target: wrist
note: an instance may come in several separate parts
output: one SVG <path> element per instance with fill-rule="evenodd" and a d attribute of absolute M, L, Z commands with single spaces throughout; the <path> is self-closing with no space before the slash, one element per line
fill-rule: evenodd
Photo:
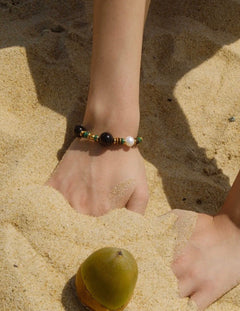
<path fill-rule="evenodd" d="M 134 137 L 138 135 L 139 124 L 140 118 L 140 114 L 138 105 L 120 103 L 118 102 L 113 103 L 105 102 L 99 100 L 98 102 L 94 101 L 95 102 L 88 101 L 82 125 L 88 130 L 94 131 L 97 134 L 104 132 L 110 132 L 114 136 L 122 137 L 130 135 Z"/>

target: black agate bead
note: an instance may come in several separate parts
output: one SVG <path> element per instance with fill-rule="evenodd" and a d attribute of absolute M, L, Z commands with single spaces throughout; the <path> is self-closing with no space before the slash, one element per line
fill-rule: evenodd
<path fill-rule="evenodd" d="M 109 133 L 105 132 L 101 134 L 99 138 L 99 143 L 104 146 L 111 146 L 113 144 L 114 140 L 113 136 Z"/>
<path fill-rule="evenodd" d="M 82 131 L 86 131 L 86 129 L 81 125 L 76 125 L 74 129 L 74 132 L 77 137 L 80 137 L 80 135 Z"/>

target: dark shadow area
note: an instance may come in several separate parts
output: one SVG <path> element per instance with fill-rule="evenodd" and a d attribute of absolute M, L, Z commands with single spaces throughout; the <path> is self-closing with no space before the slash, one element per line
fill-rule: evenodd
<path fill-rule="evenodd" d="M 66 311 L 89 311 L 89 309 L 81 304 L 77 297 L 76 290 L 74 282 L 75 278 L 75 274 L 71 279 L 69 279 L 64 288 L 62 292 L 62 299 L 61 301 L 63 306 Z"/>
<path fill-rule="evenodd" d="M 21 46 L 25 48 L 30 71 L 35 84 L 38 99 L 41 104 L 58 113 L 66 117 L 67 123 L 65 141 L 58 153 L 58 160 L 60 160 L 71 142 L 73 138 L 73 134 L 74 126 L 82 120 L 87 98 L 89 81 L 89 75 L 92 40 L 92 24 L 89 20 L 92 14 L 91 10 L 87 8 L 84 1 L 51 1 L 51 7 L 47 1 L 23 0 L 15 1 L 7 0 L 5 1 L 0 1 L 0 27 L 3 34 L 5 28 L 10 31 L 10 35 L 0 42 L 0 49 L 8 47 Z M 77 67 L 72 63 L 77 59 Z"/>
<path fill-rule="evenodd" d="M 141 148 L 144 157 L 157 168 L 162 179 L 164 189 L 171 208 L 179 208 L 201 212 L 212 213 L 220 208 L 230 187 L 228 178 L 217 165 L 216 159 L 207 157 L 205 149 L 200 148 L 192 134 L 187 119 L 174 94 L 176 86 L 183 76 L 209 59 L 222 47 L 238 40 L 240 36 L 240 4 L 234 1 L 227 2 L 221 1 L 182 1 L 173 0 L 169 1 L 152 1 L 144 35 L 141 77 L 141 121 L 140 134 L 146 138 Z M 185 57 L 177 60 L 176 53 L 182 48 L 180 55 Z M 154 35 L 154 29 L 158 27 L 158 36 Z M 186 93 L 191 91 L 191 87 L 186 85 Z M 183 169 L 179 175 L 178 173 L 182 166 L 186 175 L 182 175 Z M 199 28 L 204 31 L 204 35 L 198 32 Z M 148 74 L 150 68 L 151 75 Z M 193 102 L 193 112 L 195 107 Z"/>
<path fill-rule="evenodd" d="M 174 90 L 178 81 L 188 72 L 210 58 L 223 46 L 236 41 L 240 36 L 240 4 L 232 0 L 226 2 L 222 0 L 208 1 L 187 0 L 183 1 L 172 0 L 168 1 L 152 0 L 144 36 L 143 52 L 141 76 L 141 126 L 140 133 L 144 136 L 145 140 L 141 148 L 144 157 L 157 168 L 162 179 L 165 193 L 172 208 L 181 208 L 207 212 L 209 207 L 216 209 L 220 207 L 230 186 L 228 178 L 218 167 L 214 158 L 210 159 L 206 156 L 205 150 L 199 147 L 191 132 L 188 122 L 174 95 Z M 73 131 L 75 124 L 80 123 L 82 119 L 86 103 L 89 80 L 89 72 L 92 38 L 91 7 L 88 1 L 52 1 L 49 8 L 49 2 L 24 0 L 14 1 L 0 0 L 0 9 L 1 29 L 4 33 L 5 26 L 12 35 L 0 42 L 0 49 L 15 46 L 23 46 L 26 50 L 29 66 L 35 85 L 39 102 L 50 109 L 64 116 L 67 121 L 65 141 L 58 153 L 59 161 L 73 138 Z M 176 46 L 176 19 L 191 19 L 195 21 L 189 31 L 186 41 L 184 22 L 179 25 L 177 40 L 185 49 L 186 59 L 177 61 L 174 57 Z M 199 41 L 194 27 L 194 23 L 199 23 L 211 32 L 213 39 L 207 36 Z M 178 177 L 178 167 L 184 165 L 188 173 L 184 181 Z M 146 73 L 150 62 L 154 69 L 150 78 Z M 68 283 L 63 292 L 63 297 L 70 293 Z M 159 28 L 158 35 L 153 35 L 152 31 L 153 27 Z M 223 41 L 218 35 L 222 30 L 226 34 Z M 152 119 L 156 125 L 156 118 L 158 126 L 151 127 Z M 147 102 L 151 102 L 151 113 L 147 106 Z M 21 28 L 23 22 L 30 27 Z M 195 180 L 201 181 L 201 188 L 199 184 Z M 204 183 L 205 191 L 201 190 Z M 191 45 L 186 43 L 191 39 Z M 198 178 L 191 178 L 197 174 Z"/>

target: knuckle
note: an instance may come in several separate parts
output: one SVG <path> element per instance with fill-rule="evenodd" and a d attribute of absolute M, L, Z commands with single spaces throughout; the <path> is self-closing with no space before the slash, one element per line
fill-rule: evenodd
<path fill-rule="evenodd" d="M 147 188 L 143 188 L 145 189 L 139 189 L 138 198 L 138 200 L 147 204 L 149 200 L 149 192 Z"/>

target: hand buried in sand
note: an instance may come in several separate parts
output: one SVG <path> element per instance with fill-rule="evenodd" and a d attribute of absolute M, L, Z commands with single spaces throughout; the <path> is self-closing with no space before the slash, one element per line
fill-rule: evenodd
<path fill-rule="evenodd" d="M 190 238 L 183 249 L 175 254 L 175 258 L 172 265 L 172 269 L 179 281 L 179 289 L 181 298 L 189 296 L 197 305 L 199 310 L 203 310 L 209 305 L 215 301 L 228 291 L 240 283 L 240 229 L 225 215 L 218 215 L 214 217 L 204 214 L 196 214 L 197 218 L 196 225 Z M 188 215 L 187 211 L 176 210 L 174 211 L 179 217 L 177 223 L 185 219 Z M 181 223 L 179 229 L 179 235 L 181 235 Z"/>
<path fill-rule="evenodd" d="M 143 159 L 137 147 L 127 148 L 114 146 L 110 148 L 106 148 L 97 143 L 87 141 L 76 138 L 72 143 L 63 158 L 54 171 L 49 179 L 45 184 L 51 186 L 61 192 L 75 210 L 81 213 L 96 216 L 103 215 L 112 209 L 125 207 L 135 212 L 144 213 L 148 199 L 148 190 Z"/>

